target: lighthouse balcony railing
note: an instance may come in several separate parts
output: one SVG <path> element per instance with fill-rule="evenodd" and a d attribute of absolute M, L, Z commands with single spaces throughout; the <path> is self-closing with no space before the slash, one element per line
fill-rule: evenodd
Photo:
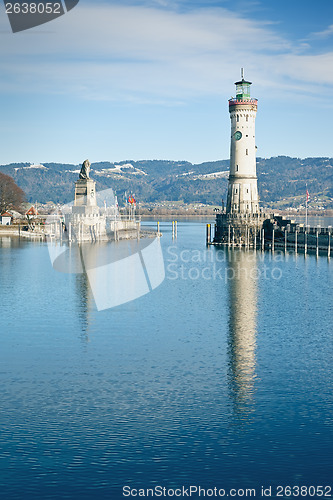
<path fill-rule="evenodd" d="M 236 212 L 227 213 L 229 218 L 238 219 L 248 219 L 257 218 L 261 218 L 266 215 L 261 213 L 255 212 L 248 212 L 242 213 Z"/>
<path fill-rule="evenodd" d="M 250 104 L 257 105 L 258 100 L 253 98 L 243 99 L 242 99 L 233 98 L 229 99 L 229 106 L 232 106 L 238 104 Z"/>
<path fill-rule="evenodd" d="M 217 213 L 217 217 L 226 217 L 226 219 L 232 223 L 252 223 L 253 221 L 257 221 L 258 223 L 264 219 L 267 218 L 267 215 L 261 212 L 259 213 L 250 213 L 252 212 L 244 213 L 229 213 L 231 212 L 225 213 L 226 212 L 218 214 Z"/>

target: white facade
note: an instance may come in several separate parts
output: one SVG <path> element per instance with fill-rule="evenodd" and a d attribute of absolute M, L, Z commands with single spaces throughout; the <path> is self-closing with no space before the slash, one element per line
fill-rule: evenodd
<path fill-rule="evenodd" d="M 0 216 L 1 225 L 11 225 L 12 218 L 11 215 L 4 215 Z"/>
<path fill-rule="evenodd" d="M 249 92 L 250 82 L 243 81 L 236 83 L 238 91 L 237 98 L 229 100 L 229 108 L 231 123 L 230 173 L 229 178 L 227 205 L 227 213 L 236 214 L 258 214 L 259 208 L 256 167 L 255 125 L 257 107 L 257 99 L 250 99 Z"/>

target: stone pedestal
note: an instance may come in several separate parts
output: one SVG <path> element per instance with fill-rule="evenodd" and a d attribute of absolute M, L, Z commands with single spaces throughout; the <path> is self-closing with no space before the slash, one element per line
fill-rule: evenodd
<path fill-rule="evenodd" d="M 76 215 L 87 216 L 99 216 L 100 214 L 100 210 L 98 206 L 84 206 L 86 205 L 79 206 L 75 206 L 75 204 L 72 208 L 72 214 Z"/>
<path fill-rule="evenodd" d="M 69 219 L 66 222 L 71 224 L 71 232 L 77 241 L 96 241 L 102 239 L 106 239 L 106 221 L 104 216 L 101 216 L 100 209 L 97 205 L 95 181 L 91 179 L 78 179 L 75 184 L 75 194 L 74 205 L 72 208 L 72 213 L 67 218 Z"/>
<path fill-rule="evenodd" d="M 91 179 L 78 179 L 75 184 L 75 196 L 74 205 L 72 209 L 73 214 L 90 216 L 93 215 L 99 215 L 100 211 L 98 205 L 97 207 L 95 182 Z"/>

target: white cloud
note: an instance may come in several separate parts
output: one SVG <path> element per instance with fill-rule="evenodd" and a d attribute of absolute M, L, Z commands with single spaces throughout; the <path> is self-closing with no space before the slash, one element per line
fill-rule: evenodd
<path fill-rule="evenodd" d="M 320 32 L 316 32 L 311 34 L 309 38 L 318 38 L 323 39 L 331 37 L 333 34 L 333 24 L 326 29 Z"/>
<path fill-rule="evenodd" d="M 312 92 L 319 82 L 329 84 L 333 79 L 333 62 L 332 53 L 317 55 L 306 55 L 307 46 L 303 45 L 303 53 L 298 54 L 299 47 L 295 47 L 275 32 L 271 24 L 247 19 L 223 8 L 193 10 L 189 12 L 180 12 L 150 7 L 97 5 L 92 7 L 79 4 L 74 10 L 57 20 L 33 30 L 16 34 L 2 33 L 1 51 L 2 55 L 0 70 L 3 77 L 0 88 L 9 91 L 73 94 L 84 99 L 167 102 L 178 103 L 192 96 L 209 95 L 221 93 L 224 85 L 230 90 L 230 80 L 238 78 L 240 66 L 245 66 L 246 75 L 264 88 L 268 87 L 286 91 Z M 3 16 L 2 25 L 7 20 Z"/>

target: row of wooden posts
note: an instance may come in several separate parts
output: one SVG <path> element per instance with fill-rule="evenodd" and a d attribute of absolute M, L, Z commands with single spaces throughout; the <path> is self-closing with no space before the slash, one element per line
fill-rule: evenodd
<path fill-rule="evenodd" d="M 237 243 L 235 243 L 235 229 L 229 225 L 228 228 L 228 242 L 224 243 L 230 247 L 234 247 L 236 246 L 248 248 L 252 247 L 255 249 L 260 248 L 264 251 L 265 247 L 265 229 L 258 230 L 259 236 L 259 246 L 257 243 L 257 231 L 255 231 L 252 243 L 250 240 L 250 234 L 249 227 L 247 227 L 243 243 L 242 239 Z M 298 231 L 294 231 L 295 237 L 295 242 L 288 242 L 288 235 L 289 231 L 285 230 L 284 233 L 284 242 L 275 242 L 275 231 L 273 228 L 272 233 L 272 240 L 266 240 L 266 243 L 270 244 L 270 249 L 273 250 L 283 248 L 285 252 L 289 249 L 294 250 L 296 254 L 301 244 L 298 241 Z M 212 224 L 207 224 L 206 229 L 206 242 L 208 246 L 213 243 L 211 234 Z M 308 253 L 309 248 L 314 249 L 314 247 L 308 245 L 307 238 L 308 233 L 305 230 L 304 237 L 305 240 L 304 245 L 304 254 Z M 331 233 L 330 230 L 327 234 L 328 238 L 327 251 L 327 256 L 331 257 Z M 316 255 L 319 255 L 319 232 L 317 228 L 316 235 L 316 245 L 315 247 Z M 320 250 L 323 250 L 322 246 Z M 326 244 L 325 249 L 326 251 Z"/>
<path fill-rule="evenodd" d="M 304 232 L 304 254 L 307 254 L 309 249 L 315 249 L 316 255 L 319 256 L 319 250 L 326 251 L 327 247 L 327 255 L 330 259 L 331 253 L 331 232 L 332 231 L 328 230 L 327 235 L 327 246 L 319 247 L 319 231 L 316 227 L 316 243 L 315 247 L 308 245 L 308 233 L 306 229 Z M 297 253 L 299 247 L 302 248 L 302 244 L 298 242 L 298 230 L 296 229 L 294 233 L 295 237 L 295 242 L 288 242 L 287 237 L 288 239 L 288 232 L 286 229 L 284 232 L 284 242 L 275 242 L 275 230 L 273 229 L 272 233 L 271 250 L 274 251 L 275 247 L 279 248 L 283 247 L 286 252 L 288 247 L 292 249 Z"/>
<path fill-rule="evenodd" d="M 172 239 L 177 238 L 177 232 L 178 230 L 177 225 L 177 221 L 172 221 Z M 159 237 L 161 235 L 160 228 L 160 223 L 158 220 L 157 225 L 157 233 Z"/>

